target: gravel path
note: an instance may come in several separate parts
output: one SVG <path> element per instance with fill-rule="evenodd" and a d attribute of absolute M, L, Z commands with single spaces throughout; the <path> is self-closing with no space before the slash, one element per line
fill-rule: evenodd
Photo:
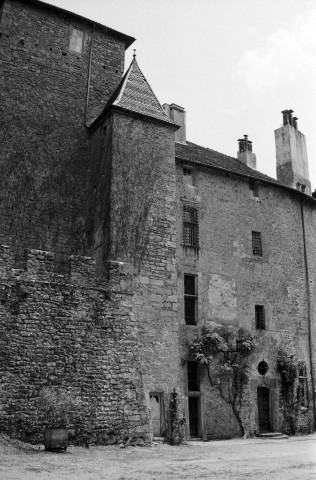
<path fill-rule="evenodd" d="M 272 480 L 316 480 L 316 434 L 303 437 L 292 437 L 280 440 L 266 440 L 256 439 L 203 442 L 191 442 L 187 445 L 173 447 L 162 444 L 156 444 L 151 447 L 136 447 L 120 448 L 115 446 L 109 447 L 92 447 L 88 449 L 77 447 L 69 447 L 66 453 L 53 453 L 28 449 L 22 450 L 6 443 L 0 443 L 0 480 L 7 480 L 135 480 L 171 480 L 175 479 L 188 480 L 206 479 L 211 480 L 237 480 L 241 479 Z"/>

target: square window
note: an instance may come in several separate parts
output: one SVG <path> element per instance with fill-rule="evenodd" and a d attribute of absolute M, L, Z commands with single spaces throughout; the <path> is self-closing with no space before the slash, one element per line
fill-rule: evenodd
<path fill-rule="evenodd" d="M 183 206 L 183 243 L 185 246 L 197 248 L 198 246 L 198 213 L 196 208 L 187 206 Z"/>
<path fill-rule="evenodd" d="M 264 306 L 262 305 L 255 305 L 255 319 L 256 329 L 265 330 L 265 315 Z"/>
<path fill-rule="evenodd" d="M 188 387 L 188 391 L 198 391 L 200 390 L 199 373 L 198 363 L 194 361 L 188 361 L 187 363 L 187 367 Z"/>
<path fill-rule="evenodd" d="M 257 232 L 253 231 L 252 234 L 252 251 L 254 256 L 262 256 L 263 252 L 262 247 L 262 239 L 261 232 Z"/>
<path fill-rule="evenodd" d="M 193 275 L 184 275 L 184 311 L 185 323 L 188 325 L 196 325 L 197 321 L 197 298 L 198 300 L 197 291 L 197 277 Z"/>

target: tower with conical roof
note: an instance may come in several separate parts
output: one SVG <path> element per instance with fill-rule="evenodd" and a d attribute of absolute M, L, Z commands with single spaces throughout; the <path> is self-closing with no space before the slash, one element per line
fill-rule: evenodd
<path fill-rule="evenodd" d="M 147 391 L 168 391 L 171 384 L 177 387 L 181 378 L 179 349 L 177 345 L 179 341 L 177 321 L 177 275 L 175 262 L 176 254 L 176 220 L 175 131 L 179 128 L 167 116 L 142 72 L 134 56 L 129 68 L 100 116 L 91 127 L 91 156 L 93 163 L 89 179 L 90 198 L 87 213 L 87 252 L 96 258 L 100 269 L 104 269 L 107 259 L 127 262 L 134 266 L 139 286 L 135 310 L 143 347 L 141 351 L 142 364 L 147 366 L 144 376 Z"/>

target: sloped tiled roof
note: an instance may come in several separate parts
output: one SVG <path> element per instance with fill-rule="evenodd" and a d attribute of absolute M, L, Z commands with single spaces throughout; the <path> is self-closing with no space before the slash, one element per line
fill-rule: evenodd
<path fill-rule="evenodd" d="M 107 106 L 113 105 L 134 112 L 159 120 L 172 124 L 173 123 L 164 111 L 139 67 L 135 57 L 130 66 L 113 95 L 109 101 Z"/>
<path fill-rule="evenodd" d="M 187 144 L 176 143 L 176 158 L 181 160 L 195 163 L 227 171 L 240 175 L 249 177 L 282 186 L 284 185 L 277 180 L 249 167 L 237 159 L 208 148 L 203 147 L 187 141 Z"/>

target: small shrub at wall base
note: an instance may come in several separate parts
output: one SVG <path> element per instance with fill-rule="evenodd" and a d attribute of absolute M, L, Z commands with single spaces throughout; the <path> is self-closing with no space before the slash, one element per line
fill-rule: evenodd
<path fill-rule="evenodd" d="M 73 390 L 49 387 L 44 387 L 40 393 L 37 402 L 37 415 L 44 428 L 44 441 L 45 449 L 49 450 L 60 449 L 66 450 L 68 443 L 68 429 L 70 425 L 75 425 L 79 426 L 83 418 L 84 412 L 82 401 L 78 395 Z"/>
<path fill-rule="evenodd" d="M 81 421 L 83 416 L 82 401 L 78 395 L 72 389 L 66 389 L 50 387 L 44 387 L 40 393 L 37 402 L 37 415 L 42 424 L 46 428 L 66 428 L 71 424 L 77 423 Z"/>

